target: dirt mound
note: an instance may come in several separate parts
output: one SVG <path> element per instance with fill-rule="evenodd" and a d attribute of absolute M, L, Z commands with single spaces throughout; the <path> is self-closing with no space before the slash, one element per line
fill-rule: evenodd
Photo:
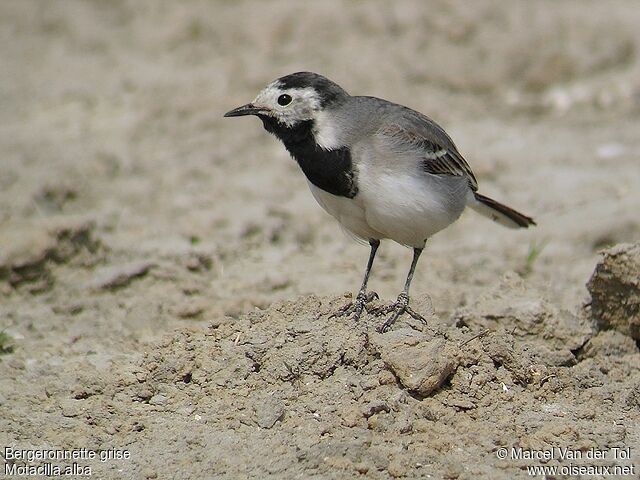
<path fill-rule="evenodd" d="M 640 340 L 640 243 L 634 244 L 622 244 L 603 251 L 603 257 L 598 264 L 587 286 L 591 295 L 590 310 L 596 325 L 601 329 L 616 329 L 636 340 Z"/>
<path fill-rule="evenodd" d="M 617 330 L 593 330 L 588 319 L 562 311 L 512 275 L 506 275 L 500 284 L 446 320 L 434 315 L 429 297 L 415 296 L 413 304 L 428 320 L 426 325 L 405 315 L 390 332 L 381 335 L 375 329 L 383 319 L 367 314 L 359 321 L 331 316 L 349 298 L 305 296 L 233 318 L 220 317 L 207 327 L 182 329 L 144 347 L 144 352 L 117 356 L 94 355 L 71 360 L 52 354 L 37 361 L 19 350 L 5 364 L 2 402 L 11 404 L 26 395 L 32 401 L 20 403 L 27 413 L 40 404 L 45 414 L 28 425 L 12 416 L 5 430 L 7 445 L 28 448 L 20 439 L 37 438 L 58 448 L 128 449 L 131 460 L 89 464 L 105 478 L 118 478 L 117 469 L 125 469 L 134 478 L 203 478 L 215 471 L 217 478 L 248 478 L 313 476 L 349 478 L 360 473 L 376 479 L 443 474 L 449 478 L 514 478 L 532 461 L 500 459 L 497 453 L 503 447 L 541 450 L 568 447 L 584 450 L 610 445 L 635 445 L 639 439 L 632 426 L 638 419 L 640 392 L 640 354 L 634 341 Z M 38 382 L 43 371 L 50 372 L 42 394 Z"/>
<path fill-rule="evenodd" d="M 307 296 L 244 315 L 239 319 L 224 318 L 205 329 L 179 331 L 147 349 L 137 362 L 114 360 L 109 376 L 85 365 L 74 389 L 57 391 L 56 402 L 63 416 L 73 421 L 74 438 L 99 448 L 112 445 L 131 445 L 135 458 L 127 470 L 148 478 L 163 478 L 175 473 L 195 479 L 215 472 L 219 478 L 264 478 L 265 473 L 288 477 L 316 475 L 348 476 L 367 474 L 374 478 L 409 477 L 445 472 L 451 478 L 514 478 L 522 464 L 500 460 L 495 453 L 502 446 L 543 449 L 570 444 L 585 449 L 601 445 L 630 443 L 632 432 L 626 424 L 603 428 L 593 426 L 616 423 L 625 410 L 637 412 L 639 381 L 630 373 L 640 365 L 640 356 L 635 345 L 606 331 L 588 341 L 589 347 L 581 348 L 590 334 L 579 321 L 529 293 L 522 296 L 522 286 L 514 282 L 507 293 L 488 295 L 472 308 L 477 314 L 458 313 L 456 325 L 429 314 L 429 325 L 404 317 L 390 333 L 378 334 L 375 329 L 382 319 L 368 315 L 359 322 L 330 316 L 347 300 L 343 297 L 322 298 Z M 428 298 L 415 299 L 427 315 Z M 503 299 L 509 295 L 513 299 L 507 311 Z"/>

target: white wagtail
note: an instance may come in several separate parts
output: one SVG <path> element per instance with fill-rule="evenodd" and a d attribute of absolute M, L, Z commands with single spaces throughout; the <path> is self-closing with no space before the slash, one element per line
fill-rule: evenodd
<path fill-rule="evenodd" d="M 503 225 L 512 228 L 525 228 L 535 224 L 533 219 L 477 192 L 478 186 L 475 176 L 447 133 L 430 118 L 407 107 L 369 96 L 351 96 L 337 84 L 318 74 L 307 72 L 298 72 L 275 80 L 262 90 L 252 102 L 227 112 L 224 117 L 255 115 L 261 119 L 266 130 L 279 138 L 305 174 L 311 191 L 317 202 L 349 232 L 369 242 L 371 249 L 362 285 L 356 299 L 349 309 L 357 320 L 368 300 L 366 289 L 370 271 L 381 239 L 390 239 L 413 249 L 413 258 L 405 284 L 394 305 L 386 311 L 394 313 L 378 329 L 384 331 L 404 312 L 417 316 L 409 307 L 409 289 L 416 265 L 428 238 L 453 223 L 467 206 Z"/>

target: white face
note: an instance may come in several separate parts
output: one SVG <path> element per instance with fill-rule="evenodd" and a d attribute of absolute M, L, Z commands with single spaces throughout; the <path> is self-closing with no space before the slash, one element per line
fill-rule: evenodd
<path fill-rule="evenodd" d="M 252 102 L 254 106 L 265 109 L 264 114 L 274 117 L 280 122 L 290 127 L 301 121 L 311 120 L 316 118 L 317 114 L 321 107 L 320 99 L 316 91 L 312 87 L 300 88 L 295 88 L 283 89 L 276 80 L 262 90 Z"/>

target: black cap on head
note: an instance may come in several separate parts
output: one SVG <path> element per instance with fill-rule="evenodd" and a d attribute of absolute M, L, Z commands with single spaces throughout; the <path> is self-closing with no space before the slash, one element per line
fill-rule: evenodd
<path fill-rule="evenodd" d="M 321 106 L 325 106 L 341 98 L 348 96 L 348 93 L 340 86 L 323 76 L 312 72 L 298 72 L 279 78 L 277 81 L 280 87 L 284 89 L 295 88 L 306 88 L 310 87 L 314 89 L 320 94 Z"/>

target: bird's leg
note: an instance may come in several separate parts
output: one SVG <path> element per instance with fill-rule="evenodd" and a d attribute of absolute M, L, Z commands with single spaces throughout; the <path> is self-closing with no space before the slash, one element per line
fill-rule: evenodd
<path fill-rule="evenodd" d="M 361 314 L 367 303 L 378 297 L 375 292 L 366 293 L 367 284 L 377 250 L 380 244 L 380 241 L 376 239 L 370 239 L 369 242 L 371 247 L 370 254 L 362 284 L 354 302 L 351 302 L 338 310 L 338 311 L 330 317 L 342 316 L 352 314 L 356 321 L 360 318 Z"/>
<path fill-rule="evenodd" d="M 380 241 L 372 238 L 369 242 L 371 247 L 370 254 L 362 284 L 360 289 L 356 297 L 356 300 L 354 306 L 354 318 L 358 320 L 366 304 L 376 298 L 377 298 L 377 294 L 373 292 L 368 296 L 366 292 L 367 284 L 377 250 L 380 244 Z"/>
<path fill-rule="evenodd" d="M 416 266 L 423 248 L 414 248 L 412 262 L 405 284 L 403 291 L 399 295 L 395 304 L 394 304 L 385 312 L 393 311 L 393 314 L 377 329 L 381 333 L 385 331 L 405 312 L 409 313 L 412 317 L 425 323 L 427 322 L 423 317 L 409 307 L 409 290 Z"/>

